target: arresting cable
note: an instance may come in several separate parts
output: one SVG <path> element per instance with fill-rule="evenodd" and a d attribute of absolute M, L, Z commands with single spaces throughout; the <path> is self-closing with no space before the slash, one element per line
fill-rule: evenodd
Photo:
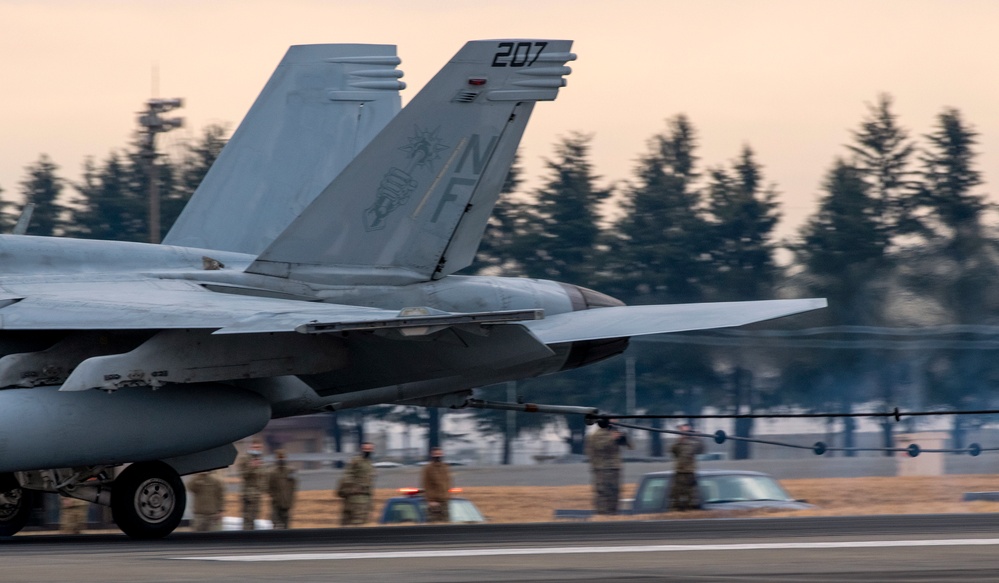
<path fill-rule="evenodd" d="M 607 417 L 611 426 L 665 434 L 686 435 L 713 439 L 718 444 L 722 444 L 729 440 L 778 446 L 799 449 L 810 450 L 817 455 L 822 455 L 828 452 L 904 452 L 910 457 L 916 457 L 922 453 L 953 453 L 968 454 L 974 457 L 985 451 L 999 451 L 999 448 L 983 448 L 979 443 L 973 443 L 965 448 L 945 448 L 939 449 L 922 448 L 917 444 L 911 444 L 903 448 L 888 448 L 830 447 L 825 442 L 819 441 L 810 446 L 785 442 L 746 437 L 728 435 L 725 431 L 719 430 L 712 434 L 689 431 L 670 430 L 613 421 L 616 417 Z"/>

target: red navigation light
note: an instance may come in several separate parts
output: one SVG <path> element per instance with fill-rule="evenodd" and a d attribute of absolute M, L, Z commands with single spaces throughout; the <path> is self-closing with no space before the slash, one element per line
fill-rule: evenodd
<path fill-rule="evenodd" d="M 472 86 L 481 86 L 485 85 L 487 80 L 484 78 L 471 78 L 468 80 L 468 84 Z"/>

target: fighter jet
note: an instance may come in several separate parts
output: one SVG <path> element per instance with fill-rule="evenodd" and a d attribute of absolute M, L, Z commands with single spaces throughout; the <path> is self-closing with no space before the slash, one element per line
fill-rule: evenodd
<path fill-rule="evenodd" d="M 384 403 L 461 407 L 474 387 L 580 367 L 623 352 L 631 336 L 742 325 L 824 307 L 822 299 L 679 305 L 630 306 L 596 291 L 548 280 L 454 275 L 471 262 L 536 101 L 553 101 L 570 73 L 571 40 L 471 41 L 356 154 L 331 142 L 321 143 L 341 161 L 332 163 L 310 149 L 325 131 L 305 133 L 297 154 L 285 157 L 253 139 L 296 135 L 296 115 L 311 107 L 306 119 L 321 117 L 327 100 L 367 104 L 365 93 L 398 90 L 395 61 L 383 52 L 367 60 L 355 53 L 349 66 L 317 47 L 293 49 L 313 73 L 288 77 L 280 92 L 287 111 L 266 100 L 256 116 L 206 187 L 164 245 L 7 235 L 0 238 L 0 535 L 13 535 L 26 523 L 32 492 L 53 492 L 110 506 L 115 523 L 132 538 L 164 537 L 179 525 L 186 501 L 180 476 L 231 465 L 236 455 L 233 442 L 260 431 L 270 419 Z M 329 181 L 312 191 L 312 165 L 321 166 Z M 242 171 L 260 178 L 262 186 L 239 176 Z M 340 71 L 315 75 L 328 65 Z"/>

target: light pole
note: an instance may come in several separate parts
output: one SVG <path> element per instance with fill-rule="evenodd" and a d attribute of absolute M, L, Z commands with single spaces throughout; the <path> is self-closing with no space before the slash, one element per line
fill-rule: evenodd
<path fill-rule="evenodd" d="M 183 126 L 183 118 L 164 118 L 159 115 L 183 106 L 182 98 L 164 99 L 155 98 L 146 101 L 146 110 L 140 113 L 138 120 L 142 129 L 141 155 L 148 163 L 149 188 L 149 239 L 151 243 L 160 243 L 160 199 L 158 189 L 158 170 L 155 161 L 158 154 L 155 148 L 155 135 Z"/>

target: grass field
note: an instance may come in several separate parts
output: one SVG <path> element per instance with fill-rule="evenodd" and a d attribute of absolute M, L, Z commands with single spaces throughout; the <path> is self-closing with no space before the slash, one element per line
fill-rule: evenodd
<path fill-rule="evenodd" d="M 999 503 L 960 501 L 965 492 L 999 490 L 999 476 L 983 475 L 962 476 L 915 477 L 834 478 L 783 480 L 782 484 L 795 497 L 817 505 L 817 509 L 797 511 L 742 511 L 728 516 L 826 516 L 851 515 L 999 512 Z M 491 523 L 551 522 L 555 508 L 590 509 L 592 493 L 589 486 L 537 487 L 466 487 L 462 495 L 474 501 Z M 329 489 L 299 492 L 296 505 L 292 513 L 292 526 L 300 528 L 321 528 L 339 525 L 340 502 Z M 719 516 L 717 512 L 689 512 L 650 516 L 650 518 L 681 519 Z M 226 515 L 241 516 L 237 494 L 228 494 Z M 382 489 L 376 491 L 374 507 L 378 511 L 386 499 L 397 494 L 394 490 Z M 631 497 L 635 485 L 625 485 L 621 497 Z M 598 520 L 629 519 L 633 517 L 599 517 Z M 265 501 L 265 508 L 269 514 L 269 502 Z"/>

